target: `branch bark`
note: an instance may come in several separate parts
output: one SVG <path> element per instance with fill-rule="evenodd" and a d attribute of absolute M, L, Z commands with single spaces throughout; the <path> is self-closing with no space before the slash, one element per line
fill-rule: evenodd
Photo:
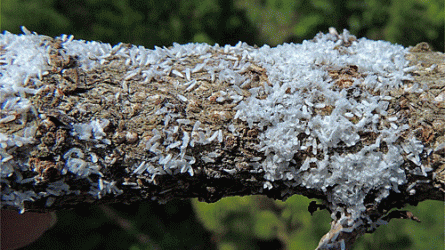
<path fill-rule="evenodd" d="M 113 47 L 97 43 L 86 44 L 65 36 L 55 39 L 30 33 L 25 30 L 26 35 L 20 36 L 5 33 L 0 39 L 2 87 L 1 92 L 2 113 L 0 119 L 1 189 L 2 208 L 44 212 L 70 208 L 83 203 L 97 204 L 121 202 L 128 203 L 144 199 L 166 202 L 171 199 L 196 197 L 205 202 L 215 202 L 226 196 L 262 194 L 275 199 L 284 200 L 295 193 L 323 200 L 322 206 L 330 211 L 333 219 L 331 231 L 321 239 L 318 249 L 350 249 L 356 238 L 397 216 L 388 216 L 388 211 L 428 199 L 444 200 L 445 186 L 445 57 L 443 53 L 430 51 L 426 43 L 418 44 L 406 55 L 410 66 L 416 66 L 411 79 L 403 80 L 403 84 L 383 94 L 384 90 L 367 90 L 353 82 L 358 79 L 362 81 L 368 75 L 359 66 L 352 64 L 345 66 L 315 65 L 324 70 L 335 90 L 351 91 L 355 88 L 368 93 L 367 97 L 357 97 L 358 101 L 370 100 L 369 94 L 389 101 L 385 113 L 398 118 L 381 119 L 375 126 L 407 127 L 400 131 L 393 145 L 401 155 L 399 167 L 407 179 L 394 187 L 373 186 L 364 190 L 364 211 L 339 202 L 333 198 L 336 185 L 317 186 L 315 179 L 306 179 L 324 158 L 354 154 L 380 140 L 378 132 L 360 132 L 360 139 L 351 146 L 341 141 L 337 145 L 317 150 L 317 144 L 294 151 L 284 167 L 288 169 L 273 176 L 265 166 L 275 156 L 284 157 L 278 149 L 269 153 L 264 146 L 265 131 L 274 125 L 245 119 L 237 113 L 242 102 L 253 96 L 258 100 L 265 100 L 272 94 L 275 78 L 271 79 L 271 70 L 249 54 L 262 49 L 241 44 L 234 46 L 177 45 L 152 51 L 125 44 Z M 345 53 L 357 40 L 352 36 L 332 30 L 329 38 L 339 44 L 333 49 Z M 331 117 L 335 106 L 328 104 L 315 109 L 309 100 L 307 107 L 312 111 L 307 120 L 317 117 Z M 390 147 L 382 143 L 371 152 L 390 155 Z M 296 137 L 301 143 L 318 137 L 304 133 Z M 360 121 L 355 115 L 348 114 L 353 127 Z M 281 95 L 290 95 L 297 90 L 290 88 Z M 26 42 L 31 48 L 19 51 Z M 362 159 L 359 165 L 372 166 Z M 40 65 L 38 69 L 31 69 L 31 65 Z M 24 39 L 20 46 L 15 40 Z M 399 174 L 385 178 L 399 178 Z M 410 145 L 418 150 L 406 149 Z M 279 167 L 281 161 L 273 161 Z"/>

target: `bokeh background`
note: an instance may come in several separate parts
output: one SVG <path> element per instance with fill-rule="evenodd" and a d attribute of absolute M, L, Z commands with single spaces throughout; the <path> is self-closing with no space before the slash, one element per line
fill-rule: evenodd
<path fill-rule="evenodd" d="M 358 37 L 365 37 L 376 40 L 385 40 L 411 47 L 424 40 L 436 50 L 444 52 L 444 0 L 438 0 L 360 0 L 182 0 L 2 0 L 0 8 L 0 29 L 21 34 L 20 26 L 24 25 L 31 31 L 51 36 L 73 34 L 75 39 L 94 40 L 114 44 L 121 42 L 136 44 L 151 49 L 155 46 L 169 46 L 173 43 L 204 42 L 211 44 L 236 44 L 239 40 L 260 46 L 267 44 L 273 46 L 286 42 L 299 43 L 304 40 L 313 38 L 318 32 L 326 32 L 331 25 L 340 32 L 345 28 Z M 166 204 L 143 202 L 130 205 L 117 205 L 90 207 L 80 207 L 73 210 L 58 212 L 59 223 L 39 240 L 24 249 L 220 249 L 224 250 L 247 249 L 315 249 L 321 236 L 329 230 L 330 215 L 325 211 L 317 211 L 312 217 L 307 210 L 310 200 L 301 196 L 293 196 L 285 202 L 276 201 L 260 196 L 226 198 L 214 204 L 201 203 L 196 200 L 175 200 Z M 366 249 L 444 249 L 444 201 L 426 201 L 415 207 L 406 207 L 423 222 L 394 220 L 378 229 L 376 233 L 360 238 L 353 249 Z"/>

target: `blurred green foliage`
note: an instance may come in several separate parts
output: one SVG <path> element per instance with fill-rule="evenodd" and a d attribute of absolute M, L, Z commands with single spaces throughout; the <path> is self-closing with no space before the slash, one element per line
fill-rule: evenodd
<path fill-rule="evenodd" d="M 340 33 L 343 27 L 359 37 L 365 37 L 376 40 L 385 40 L 407 46 L 416 44 L 422 41 L 428 42 L 437 50 L 444 51 L 444 21 L 445 17 L 443 0 L 424 1 L 420 0 L 393 1 L 379 0 L 365 0 L 359 1 L 351 0 L 238 0 L 236 5 L 245 10 L 250 21 L 254 23 L 260 33 L 260 40 L 259 44 L 266 43 L 270 45 L 276 45 L 285 41 L 300 42 L 304 39 L 310 39 L 320 31 L 326 32 L 329 27 L 336 27 Z"/>
<path fill-rule="evenodd" d="M 217 248 L 210 241 L 211 236 L 196 219 L 191 205 L 189 201 L 174 200 L 162 206 L 156 202 L 142 202 L 129 205 L 117 204 L 109 205 L 104 208 L 100 206 L 81 206 L 69 211 L 57 211 L 58 221 L 55 226 L 43 235 L 40 239 L 22 250 L 50 249 L 55 250 L 76 250 L 95 249 L 99 250 L 108 249 L 130 249 L 135 250 L 166 249 L 211 250 Z"/>
<path fill-rule="evenodd" d="M 444 51 L 444 0 L 408 0 L 402 1 L 368 0 L 230 0 L 76 0 L 1 0 L 0 29 L 21 34 L 20 26 L 24 25 L 31 31 L 51 36 L 63 34 L 74 34 L 76 39 L 97 40 L 114 44 L 123 42 L 141 45 L 151 48 L 155 46 L 168 46 L 174 43 L 200 42 L 226 44 L 235 44 L 239 41 L 260 45 L 267 44 L 272 46 L 285 42 L 300 42 L 305 39 L 310 39 L 320 31 L 325 32 L 333 25 L 340 33 L 344 27 L 358 37 L 386 40 L 409 47 L 425 40 L 437 50 Z M 207 230 L 212 231 L 213 237 L 206 234 L 196 220 L 188 202 L 175 201 L 163 206 L 148 203 L 144 205 L 114 206 L 118 214 L 132 223 L 134 230 L 126 230 L 116 225 L 97 208 L 77 209 L 70 212 L 63 211 L 58 213 L 59 221 L 56 227 L 28 249 L 83 249 L 186 249 L 213 249 L 213 242 L 220 249 L 314 249 L 322 235 L 328 231 L 330 218 L 326 211 L 320 211 L 311 216 L 307 211 L 309 199 L 299 196 L 293 196 L 285 202 L 273 201 L 260 196 L 226 198 L 212 205 L 192 201 L 197 215 Z M 423 223 L 397 220 L 360 239 L 354 249 L 444 249 L 444 202 L 428 201 L 410 209 Z M 150 242 L 142 245 L 138 240 L 141 235 L 149 235 Z"/>
<path fill-rule="evenodd" d="M 77 39 L 92 40 L 98 40 L 109 43 L 115 44 L 123 42 L 141 45 L 151 48 L 155 46 L 168 46 L 175 42 L 181 43 L 194 42 L 220 43 L 224 44 L 229 43 L 234 44 L 241 40 L 254 44 L 256 31 L 254 26 L 250 25 L 242 10 L 236 9 L 231 1 L 217 0 L 190 0 L 186 1 L 168 0 L 157 1 L 153 0 L 80 0 L 76 1 L 64 0 L 29 0 L 25 1 L 9 0 L 2 0 L 2 30 L 7 30 L 14 33 L 20 33 L 20 26 L 24 25 L 31 31 L 51 36 L 57 36 L 62 33 L 69 34 L 74 34 Z"/>
<path fill-rule="evenodd" d="M 206 228 L 214 233 L 216 238 L 219 249 L 266 249 L 270 250 L 275 249 L 315 249 L 321 237 L 329 231 L 329 227 L 330 215 L 325 211 L 316 213 L 311 217 L 307 209 L 310 200 L 305 197 L 294 195 L 285 202 L 272 200 L 263 196 L 235 197 L 226 198 L 212 204 L 201 203 L 194 199 L 193 204 L 198 217 Z"/>
<path fill-rule="evenodd" d="M 444 51 L 444 22 L 445 16 L 443 0 L 433 0 L 429 1 L 417 0 L 394 1 L 380 0 L 254 0 L 165 0 L 161 1 L 149 0 L 26 0 L 2 0 L 1 5 L 1 29 L 20 34 L 20 26 L 24 24 L 29 30 L 56 37 L 62 33 L 75 35 L 77 39 L 98 40 L 114 44 L 124 42 L 143 45 L 152 49 L 154 45 L 167 47 L 173 43 L 201 42 L 225 44 L 234 44 L 240 41 L 259 45 L 268 44 L 273 46 L 285 42 L 300 42 L 304 39 L 310 39 L 320 31 L 326 32 L 331 25 L 341 31 L 346 28 L 359 37 L 367 37 L 371 39 L 381 39 L 408 46 L 424 41 L 428 42 L 437 50 Z"/>
<path fill-rule="evenodd" d="M 261 196 L 237 197 L 225 198 L 213 204 L 200 203 L 195 199 L 193 203 L 197 215 L 207 229 L 214 233 L 218 249 L 226 250 L 239 249 L 290 249 L 315 249 L 321 237 L 329 231 L 331 218 L 327 211 L 317 211 L 311 216 L 308 211 L 309 199 L 303 196 L 294 195 L 285 202 L 272 200 Z M 426 201 L 415 207 L 409 206 L 405 208 L 423 221 L 419 223 L 409 220 L 393 220 L 387 225 L 379 227 L 373 234 L 367 234 L 356 242 L 354 246 L 354 250 L 364 250 L 385 249 L 398 250 L 421 249 L 440 250 L 444 249 L 444 203 L 439 201 Z"/>
<path fill-rule="evenodd" d="M 408 206 L 402 209 L 410 211 L 422 221 L 420 223 L 410 220 L 393 219 L 388 225 L 382 226 L 372 234 L 367 234 L 363 237 L 359 239 L 354 249 L 358 250 L 377 249 L 419 249 L 440 250 L 445 249 L 444 232 L 445 224 L 445 203 L 440 201 L 425 201 L 416 206 Z"/>

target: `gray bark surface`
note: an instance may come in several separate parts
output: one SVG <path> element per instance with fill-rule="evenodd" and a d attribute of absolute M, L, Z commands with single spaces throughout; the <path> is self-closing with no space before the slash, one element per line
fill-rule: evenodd
<path fill-rule="evenodd" d="M 171 71 L 167 77 L 153 78 L 149 84 L 141 84 L 141 80 L 127 77 L 126 58 L 116 56 L 100 66 L 90 71 L 79 68 L 75 57 L 63 57 L 63 48 L 58 40 L 50 39 L 52 54 L 51 71 L 42 77 L 41 84 L 44 88 L 37 93 L 28 97 L 32 104 L 32 110 L 27 113 L 26 124 L 10 122 L 0 124 L 0 132 L 9 135 L 22 135 L 27 126 L 37 126 L 33 142 L 13 152 L 14 161 L 22 167 L 13 174 L 2 179 L 2 209 L 14 209 L 43 212 L 72 208 L 80 204 L 129 203 L 141 200 L 155 200 L 162 203 L 175 198 L 196 198 L 204 202 L 215 202 L 224 197 L 262 194 L 270 198 L 283 200 L 295 194 L 323 200 L 321 205 L 314 204 L 308 209 L 330 208 L 328 197 L 320 190 L 288 185 L 282 180 L 273 181 L 271 189 L 265 188 L 264 172 L 252 172 L 251 163 L 265 155 L 257 149 L 259 129 L 249 127 L 247 123 L 234 118 L 236 104 L 218 100 L 219 93 L 229 88 L 229 83 L 222 81 L 215 82 L 209 73 L 199 72 L 192 74 L 191 79 L 200 82 L 192 92 L 177 87 L 179 82 L 184 82 L 185 76 Z M 366 200 L 366 214 L 378 221 L 388 221 L 394 218 L 417 219 L 411 213 L 405 212 L 387 213 L 393 208 L 400 208 L 407 204 L 414 205 L 424 200 L 444 200 L 445 186 L 445 54 L 431 51 L 424 42 L 412 48 L 406 59 L 418 68 L 411 73 L 416 82 L 427 87 L 420 93 L 408 93 L 401 89 L 391 91 L 392 100 L 389 108 L 405 118 L 404 122 L 410 127 L 401 137 L 413 134 L 429 150 L 420 154 L 420 160 L 424 167 L 433 169 L 424 176 L 410 174 L 415 166 L 407 157 L 402 167 L 406 170 L 408 182 L 398 187 L 399 193 L 392 191 L 383 201 Z M 135 169 L 142 164 L 158 165 L 148 160 L 154 155 L 150 141 L 156 135 L 153 130 L 162 131 L 166 123 L 164 115 L 158 111 L 165 107 L 174 109 L 183 115 L 185 125 L 178 131 L 171 131 L 173 138 L 181 139 L 186 131 L 193 139 L 193 127 L 197 120 L 209 131 L 208 137 L 216 131 L 214 140 L 187 149 L 187 154 L 194 156 L 193 170 L 185 169 L 184 173 L 151 175 L 144 173 L 135 173 Z M 322 238 L 318 249 L 350 249 L 357 237 L 376 228 L 367 224 L 356 225 L 350 231 L 339 218 L 333 220 L 331 231 Z M 81 149 L 85 157 L 91 157 L 96 166 L 89 175 L 85 176 L 63 172 L 67 151 L 72 148 Z M 72 132 L 76 130 L 73 124 L 86 124 L 95 120 L 99 121 L 109 120 L 103 129 L 104 136 L 97 140 L 82 140 Z M 25 200 L 22 207 L 5 203 L 4 190 L 21 192 L 48 193 L 44 198 Z M 268 83 L 268 71 L 253 63 L 243 74 L 251 78 L 250 87 L 261 86 Z M 342 84 L 348 84 L 348 78 L 355 74 L 354 68 L 331 71 L 331 76 Z M 47 189 L 52 183 L 63 183 L 76 192 L 52 194 Z M 173 64 L 174 72 L 182 72 L 186 67 L 193 68 L 203 60 L 190 56 L 185 65 Z M 215 50 L 212 57 L 228 57 L 222 50 Z M 364 134 L 362 141 L 373 140 L 374 134 Z M 228 128 L 226 124 L 233 124 L 237 132 Z M 167 139 L 167 135 L 161 131 L 161 141 Z M 243 96 L 250 96 L 249 92 L 243 88 Z M 303 152 L 294 157 L 306 157 Z M 177 147 L 171 152 L 180 152 Z"/>

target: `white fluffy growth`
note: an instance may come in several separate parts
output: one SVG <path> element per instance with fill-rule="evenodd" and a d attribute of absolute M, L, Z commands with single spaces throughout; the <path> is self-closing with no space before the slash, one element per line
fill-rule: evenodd
<path fill-rule="evenodd" d="M 267 159 L 260 165 L 265 173 L 265 178 L 270 181 L 285 180 L 291 185 L 319 189 L 326 193 L 333 204 L 342 204 L 349 208 L 354 217 L 365 209 L 363 202 L 366 194 L 372 189 L 378 191 L 378 200 L 386 197 L 391 189 L 398 191 L 397 186 L 406 182 L 405 172 L 400 167 L 403 162 L 402 151 L 410 152 L 412 161 L 420 165 L 418 155 L 422 150 L 422 145 L 412 142 L 402 148 L 394 143 L 402 131 L 407 129 L 407 125 L 395 126 L 393 117 L 389 118 L 392 126 L 378 128 L 381 120 L 386 119 L 388 103 L 386 96 L 390 90 L 402 86 L 402 80 L 413 79 L 403 71 L 409 66 L 405 56 L 407 49 L 384 41 L 374 41 L 363 38 L 356 40 L 345 31 L 339 38 L 333 34 L 319 34 L 311 41 L 305 41 L 301 44 L 285 44 L 272 48 L 265 46 L 248 54 L 253 61 L 266 69 L 271 86 L 265 85 L 266 98 L 258 98 L 255 93 L 237 106 L 237 117 L 248 123 L 250 127 L 258 127 L 262 130 L 259 147 L 264 153 Z M 349 89 L 339 88 L 328 74 L 328 69 L 342 69 L 352 65 L 357 67 L 363 78 L 354 79 L 353 85 Z M 379 135 L 373 144 L 362 146 L 358 153 L 350 150 L 361 143 L 360 133 L 371 132 Z M 312 146 L 312 152 L 316 157 L 306 159 L 301 166 L 292 167 L 295 154 Z M 320 115 L 316 113 L 316 108 L 333 107 L 330 115 Z M 379 148 L 382 142 L 386 142 L 388 150 L 385 154 Z M 347 48 L 341 45 L 351 37 L 354 41 Z M 352 116 L 358 119 L 356 123 L 351 121 Z M 267 181 L 265 187 L 270 188 Z M 345 150 L 340 153 L 340 148 Z"/>
<path fill-rule="evenodd" d="M 425 175 L 427 170 L 423 168 L 419 158 L 424 149 L 422 144 L 414 138 L 402 146 L 396 144 L 397 137 L 408 127 L 399 122 L 396 117 L 386 117 L 390 99 L 388 92 L 403 85 L 402 80 L 412 79 L 407 73 L 412 70 L 405 58 L 407 48 L 382 41 L 374 41 L 363 38 L 357 40 L 346 31 L 342 35 L 330 34 L 318 34 L 312 41 L 305 41 L 301 44 L 283 44 L 271 49 L 268 45 L 256 49 L 241 42 L 234 46 L 226 45 L 189 44 L 181 45 L 175 43 L 170 49 L 156 47 L 153 51 L 140 46 L 126 46 L 74 40 L 72 36 L 62 35 L 63 56 L 76 55 L 80 67 L 86 70 L 93 69 L 117 57 L 124 58 L 127 71 L 123 76 L 122 89 L 128 89 L 127 81 L 138 79 L 143 85 L 171 74 L 182 79 L 178 86 L 184 90 L 182 95 L 175 96 L 182 102 L 189 102 L 186 96 L 201 84 L 193 78 L 194 74 L 206 72 L 211 82 L 222 81 L 230 83 L 231 87 L 219 93 L 218 103 L 230 102 L 237 104 L 235 117 L 260 130 L 258 148 L 265 156 L 252 159 L 253 173 L 264 173 L 264 189 L 273 189 L 275 180 L 283 180 L 287 185 L 318 189 L 326 193 L 331 203 L 345 205 L 355 217 L 364 209 L 363 201 L 366 193 L 372 189 L 378 191 L 377 199 L 383 199 L 392 190 L 398 191 L 397 187 L 406 182 L 405 172 L 400 167 L 406 154 L 419 168 L 419 173 Z M 27 96 L 35 94 L 42 88 L 40 80 L 50 69 L 50 38 L 24 30 L 25 35 L 16 35 L 6 32 L 0 35 L 0 103 L 1 108 L 0 125 L 12 122 L 26 123 L 26 113 L 35 112 Z M 152 181 L 155 175 L 187 173 L 194 176 L 193 165 L 198 161 L 212 164 L 218 156 L 212 152 L 195 157 L 187 154 L 187 149 L 199 144 L 222 143 L 227 132 L 239 136 L 237 125 L 228 123 L 226 130 L 211 131 L 196 121 L 191 131 L 183 128 L 193 123 L 167 105 L 155 112 L 165 117 L 162 131 L 153 128 L 153 137 L 144 143 L 147 151 L 156 155 L 131 166 L 134 174 L 148 174 Z M 46 193 L 21 192 L 11 189 L 11 182 L 30 182 L 19 173 L 29 170 L 28 158 L 21 159 L 13 156 L 17 149 L 33 142 L 37 126 L 28 125 L 21 134 L 0 133 L 0 175 L 3 188 L 1 198 L 2 204 L 16 206 L 23 210 L 23 201 L 34 200 L 51 195 L 61 195 L 69 190 L 65 183 L 51 184 Z M 60 159 L 66 162 L 61 174 L 71 173 L 89 180 L 91 173 L 99 177 L 99 181 L 92 184 L 90 194 L 97 198 L 107 194 L 116 195 L 121 194 L 120 185 L 113 180 L 106 180 L 98 164 L 103 161 L 112 164 L 117 160 L 108 156 L 99 160 L 97 155 L 91 156 L 84 149 L 73 148 L 67 150 Z M 105 148 L 110 144 L 109 136 L 104 130 L 110 121 L 102 119 L 72 125 L 71 134 L 82 141 L 92 141 Z M 362 77 L 355 78 L 349 88 L 339 88 L 327 72 L 331 69 L 340 69 L 355 66 Z M 251 79 L 245 74 L 253 64 L 259 65 L 266 70 L 268 82 L 259 87 L 249 89 L 251 96 L 245 99 L 242 91 L 249 86 Z M 186 63 L 191 54 L 203 62 L 182 71 L 172 68 L 173 63 Z M 360 134 L 368 132 L 377 133 L 376 141 L 363 145 Z M 299 164 L 294 157 L 299 151 L 309 150 L 313 155 Z M 333 108 L 329 114 L 321 115 L 315 111 L 329 107 Z M 378 149 L 384 141 L 387 149 L 384 153 Z M 381 121 L 386 119 L 389 126 L 383 127 Z M 232 174 L 236 171 L 228 168 L 227 173 Z M 181 137 L 173 136 L 181 130 Z M 350 40 L 350 46 L 342 46 Z"/>

